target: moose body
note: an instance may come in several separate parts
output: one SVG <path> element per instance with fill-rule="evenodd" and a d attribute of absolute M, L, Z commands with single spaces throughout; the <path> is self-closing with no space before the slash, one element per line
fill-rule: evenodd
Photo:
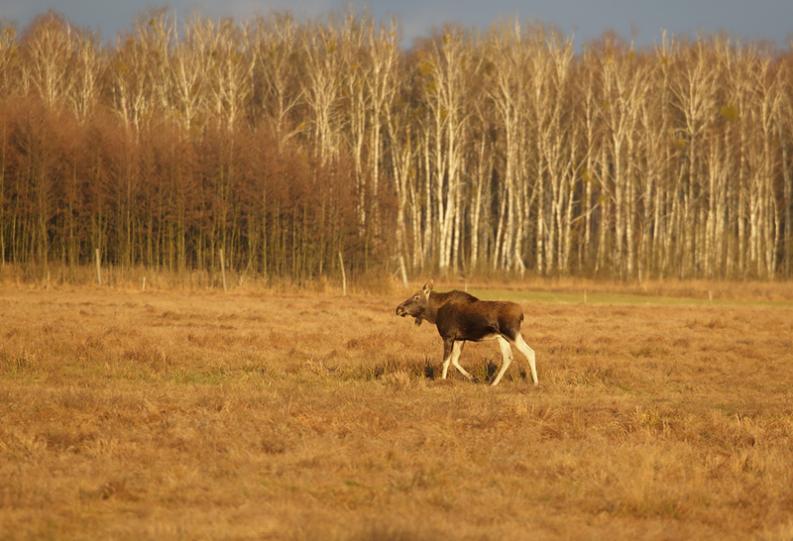
<path fill-rule="evenodd" d="M 492 384 L 494 386 L 499 383 L 512 361 L 511 343 L 528 359 L 534 385 L 538 384 L 535 353 L 526 343 L 521 334 L 520 329 L 523 319 L 523 310 L 517 303 L 501 301 L 483 301 L 467 293 L 456 290 L 444 293 L 436 293 L 432 291 L 432 283 L 429 282 L 418 292 L 396 307 L 396 314 L 403 317 L 412 316 L 418 326 L 424 319 L 435 324 L 444 344 L 442 378 L 446 379 L 450 363 L 467 379 L 472 380 L 473 376 L 458 363 L 465 341 L 498 340 L 502 356 L 502 365 Z"/>

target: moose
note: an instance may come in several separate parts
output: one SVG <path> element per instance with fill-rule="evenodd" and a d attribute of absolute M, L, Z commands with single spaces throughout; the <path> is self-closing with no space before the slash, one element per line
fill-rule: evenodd
<path fill-rule="evenodd" d="M 517 303 L 505 301 L 483 301 L 465 292 L 457 290 L 441 293 L 433 291 L 433 284 L 430 280 L 418 291 L 396 307 L 396 315 L 403 317 L 413 317 L 417 326 L 425 320 L 436 325 L 444 345 L 442 379 L 446 379 L 450 362 L 467 380 L 473 380 L 473 376 L 460 365 L 459 361 L 465 341 L 476 342 L 495 338 L 499 344 L 503 361 L 500 369 L 491 386 L 497 386 L 511 364 L 512 356 L 511 344 L 515 345 L 528 361 L 534 386 L 538 385 L 535 354 L 522 337 L 520 329 L 523 318 L 523 310 Z"/>

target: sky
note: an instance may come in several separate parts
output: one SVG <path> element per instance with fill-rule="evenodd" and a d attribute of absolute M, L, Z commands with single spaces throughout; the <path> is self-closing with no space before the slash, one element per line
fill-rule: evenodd
<path fill-rule="evenodd" d="M 493 23 L 517 18 L 554 25 L 567 35 L 572 35 L 578 47 L 610 29 L 640 45 L 651 45 L 659 41 L 662 29 L 672 34 L 692 36 L 724 31 L 741 40 L 765 40 L 785 49 L 793 35 L 793 0 L 434 0 L 291 0 L 172 0 L 168 1 L 130 0 L 0 0 L 0 19 L 9 19 L 24 27 L 36 14 L 52 9 L 62 12 L 73 23 L 99 31 L 104 38 L 110 40 L 120 31 L 129 29 L 136 15 L 151 7 L 168 6 L 181 21 L 196 12 L 215 17 L 229 16 L 242 20 L 256 14 L 265 14 L 272 10 L 289 10 L 298 17 L 313 18 L 349 8 L 368 11 L 380 20 L 395 17 L 400 24 L 404 46 L 409 46 L 416 36 L 425 36 L 445 23 L 458 23 L 471 28 L 484 28 Z"/>

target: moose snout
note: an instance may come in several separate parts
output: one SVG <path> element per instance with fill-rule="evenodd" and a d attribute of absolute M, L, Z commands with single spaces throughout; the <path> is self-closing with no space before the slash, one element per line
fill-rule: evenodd
<path fill-rule="evenodd" d="M 400 316 L 404 316 L 405 314 L 405 310 L 401 305 L 396 307 L 396 315 Z"/>

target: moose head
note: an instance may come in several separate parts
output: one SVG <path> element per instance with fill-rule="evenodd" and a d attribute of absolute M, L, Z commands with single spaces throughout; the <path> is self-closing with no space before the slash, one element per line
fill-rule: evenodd
<path fill-rule="evenodd" d="M 423 285 L 422 289 L 416 292 L 400 304 L 396 309 L 396 315 L 403 317 L 413 317 L 417 326 L 421 324 L 426 317 L 429 305 L 429 301 L 433 286 L 432 280 Z"/>

